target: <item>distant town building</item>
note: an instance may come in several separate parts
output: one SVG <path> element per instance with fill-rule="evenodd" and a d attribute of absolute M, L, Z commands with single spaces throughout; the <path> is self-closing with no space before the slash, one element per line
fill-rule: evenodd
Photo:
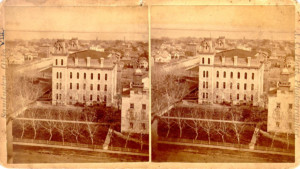
<path fill-rule="evenodd" d="M 295 57 L 291 55 L 288 55 L 285 60 L 287 67 L 290 68 L 294 69 L 295 67 Z"/>
<path fill-rule="evenodd" d="M 19 52 L 15 52 L 17 53 L 13 53 L 9 54 L 8 59 L 8 64 L 24 64 L 25 60 L 25 58 L 23 54 Z"/>
<path fill-rule="evenodd" d="M 295 105 L 294 104 L 295 101 L 294 88 L 292 84 L 294 79 L 290 78 L 290 74 L 287 68 L 284 68 L 281 73 L 280 81 L 278 83 L 277 88 L 269 91 L 268 100 L 268 121 L 267 130 L 268 132 L 285 133 L 294 133 L 294 109 Z"/>
<path fill-rule="evenodd" d="M 50 45 L 46 44 L 44 44 L 40 46 L 39 49 L 39 53 L 42 54 L 43 57 L 50 57 L 50 53 L 52 52 L 51 49 Z"/>
<path fill-rule="evenodd" d="M 34 59 L 34 58 L 33 54 L 29 53 L 25 53 L 24 55 L 24 59 L 30 61 Z"/>
<path fill-rule="evenodd" d="M 189 43 L 186 47 L 186 55 L 189 56 L 196 56 L 197 54 L 197 44 L 195 43 Z"/>
<path fill-rule="evenodd" d="M 236 48 L 239 49 L 247 51 L 251 51 L 253 49 L 251 47 L 245 44 L 239 44 L 239 46 L 238 44 Z"/>
<path fill-rule="evenodd" d="M 80 103 L 90 105 L 94 104 L 103 103 L 109 106 L 113 105 L 115 103 L 114 98 L 116 94 L 117 80 L 117 66 L 106 58 L 108 53 L 94 51 L 92 50 L 86 50 L 77 52 L 70 54 L 68 52 L 65 45 L 66 45 L 64 40 L 59 40 L 55 46 L 55 51 L 53 54 L 52 82 L 52 105 L 60 104 L 64 105 L 69 104 L 73 104 Z"/>
<path fill-rule="evenodd" d="M 211 39 L 205 39 L 202 44 L 201 49 L 199 52 L 200 61 L 199 70 L 199 94 L 198 101 L 200 104 L 205 103 L 215 103 L 230 102 L 234 104 L 237 104 L 245 102 L 249 102 L 254 105 L 258 105 L 261 100 L 261 96 L 263 93 L 263 84 L 264 64 L 260 58 L 255 57 L 255 53 L 243 50 L 237 49 L 229 50 L 221 52 L 216 54 L 216 50 L 213 46 Z"/>
<path fill-rule="evenodd" d="M 105 49 L 103 48 L 99 45 L 94 45 L 90 47 L 90 50 L 96 50 L 94 51 L 104 52 Z"/>
<path fill-rule="evenodd" d="M 139 57 L 139 68 L 143 68 L 147 69 L 149 64 L 148 65 L 148 61 L 146 57 Z"/>
<path fill-rule="evenodd" d="M 171 58 L 174 59 L 179 59 L 180 57 L 180 53 L 177 51 L 172 51 L 171 54 Z"/>
<path fill-rule="evenodd" d="M 128 50 L 124 52 L 124 57 L 138 58 L 139 57 L 138 52 Z"/>
<path fill-rule="evenodd" d="M 169 42 L 163 42 L 165 43 L 161 44 L 160 48 L 161 50 L 165 50 L 171 48 L 171 43 Z"/>
<path fill-rule="evenodd" d="M 166 63 L 171 61 L 171 54 L 167 51 L 165 50 L 161 52 L 156 55 L 155 56 L 155 62 L 157 62 Z"/>
<path fill-rule="evenodd" d="M 148 77 L 144 78 L 143 77 L 142 71 L 140 69 L 136 69 L 135 73 L 134 74 L 133 81 L 130 86 L 130 89 L 123 92 L 122 96 L 122 100 L 121 123 L 121 132 L 132 133 L 139 133 L 148 134 L 149 128 L 149 117 L 148 119 L 149 113 L 149 79 Z"/>

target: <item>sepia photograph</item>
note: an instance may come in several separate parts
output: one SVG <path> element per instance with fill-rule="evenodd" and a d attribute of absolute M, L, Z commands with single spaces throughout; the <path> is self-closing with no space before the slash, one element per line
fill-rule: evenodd
<path fill-rule="evenodd" d="M 15 164 L 42 163 L 87 163 L 110 162 L 138 162 L 149 161 L 149 110 L 150 105 L 149 92 L 149 68 L 148 41 L 149 37 L 148 26 L 148 8 L 136 6 L 71 7 L 43 6 L 5 6 L 5 45 L 6 95 L 7 119 L 6 123 L 7 143 L 7 162 Z"/>
<path fill-rule="evenodd" d="M 95 0 L 76 0 L 72 1 L 56 0 L 0 0 L 0 33 L 1 77 L 0 102 L 1 108 L 0 131 L 0 165 L 9 168 L 79 168 L 214 168 L 294 168 L 298 165 L 300 117 L 299 110 L 300 83 L 299 34 L 300 13 L 296 2 L 287 0 L 206 0 L 202 1 L 162 0 L 127 0 L 117 1 Z"/>
<path fill-rule="evenodd" d="M 295 90 L 294 86 L 295 76 L 295 10 L 294 6 L 210 6 L 151 6 L 151 114 L 152 162 L 191 162 L 212 163 L 223 162 L 246 163 L 276 163 L 280 162 L 289 163 L 295 162 L 295 110 Z"/>

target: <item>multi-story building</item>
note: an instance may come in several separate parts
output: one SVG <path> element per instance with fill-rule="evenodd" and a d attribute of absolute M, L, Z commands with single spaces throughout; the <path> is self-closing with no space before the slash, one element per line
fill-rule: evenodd
<path fill-rule="evenodd" d="M 64 104 L 62 105 L 81 103 L 91 105 L 91 104 L 104 103 L 108 106 L 111 106 L 114 102 L 114 96 L 116 95 L 117 79 L 117 66 L 107 58 L 108 53 L 103 52 L 99 52 L 91 50 L 87 50 L 76 52 L 70 54 L 66 48 L 65 40 L 60 40 L 56 42 L 55 48 L 55 52 L 53 54 L 52 82 L 52 104 Z"/>
<path fill-rule="evenodd" d="M 122 101 L 121 124 L 121 132 L 130 133 L 139 133 L 148 134 L 149 132 L 149 117 L 148 119 L 149 113 L 149 79 L 148 77 L 144 78 L 142 73 L 140 69 L 136 69 L 130 89 L 123 92 L 122 97 Z"/>
<path fill-rule="evenodd" d="M 238 104 L 242 102 L 250 102 L 254 105 L 258 105 L 261 100 L 261 96 L 263 93 L 263 81 L 264 65 L 261 59 L 255 56 L 255 53 L 238 49 L 227 50 L 217 53 L 211 39 L 205 39 L 202 44 L 198 55 L 200 59 L 199 72 L 199 92 L 198 103 L 213 103 L 230 102 L 234 104 Z"/>
<path fill-rule="evenodd" d="M 294 79 L 289 77 L 291 76 L 290 75 L 288 69 L 284 68 L 281 73 L 280 81 L 278 83 L 277 88 L 269 91 L 268 100 L 268 121 L 267 130 L 268 132 L 285 133 L 294 133 L 294 101 L 295 103 L 294 97 L 295 99 L 294 88 L 292 84 Z"/>

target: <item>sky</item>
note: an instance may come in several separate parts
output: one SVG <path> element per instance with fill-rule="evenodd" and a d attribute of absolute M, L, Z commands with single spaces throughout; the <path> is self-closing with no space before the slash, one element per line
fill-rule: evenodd
<path fill-rule="evenodd" d="M 24 40 L 43 38 L 65 38 L 78 37 L 82 39 L 92 39 L 107 40 L 125 39 L 134 40 L 148 40 L 148 10 L 144 7 L 11 7 L 5 6 L 5 24 L 6 38 L 7 40 L 20 39 L 26 39 Z"/>
<path fill-rule="evenodd" d="M 211 37 L 225 36 L 231 38 L 249 38 L 254 39 L 265 38 L 277 40 L 289 40 L 294 39 L 295 15 L 294 6 L 156 6 L 151 8 L 151 38 L 158 38 L 163 36 L 173 38 L 184 37 L 188 36 Z"/>

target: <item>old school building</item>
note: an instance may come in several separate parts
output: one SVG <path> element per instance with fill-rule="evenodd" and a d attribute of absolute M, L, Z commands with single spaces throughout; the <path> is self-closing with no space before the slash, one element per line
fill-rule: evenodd
<path fill-rule="evenodd" d="M 53 54 L 52 85 L 52 105 L 60 104 L 64 105 L 69 104 L 73 104 L 80 103 L 89 105 L 99 103 L 104 103 L 108 106 L 111 106 L 114 102 L 114 96 L 116 95 L 117 77 L 117 66 L 111 61 L 107 57 L 108 53 L 91 50 L 75 51 L 69 52 L 65 45 L 64 40 L 59 40 L 55 46 L 55 51 Z M 75 46 L 71 46 L 74 50 Z"/>
<path fill-rule="evenodd" d="M 204 40 L 198 53 L 200 59 L 199 70 L 199 90 L 198 103 L 214 103 L 229 102 L 236 104 L 247 102 L 257 105 L 260 103 L 263 92 L 263 81 L 264 65 L 261 58 L 257 57 L 256 53 L 239 49 L 225 50 L 224 45 L 225 42 L 223 38 L 218 40 L 215 46 L 210 38 Z"/>

